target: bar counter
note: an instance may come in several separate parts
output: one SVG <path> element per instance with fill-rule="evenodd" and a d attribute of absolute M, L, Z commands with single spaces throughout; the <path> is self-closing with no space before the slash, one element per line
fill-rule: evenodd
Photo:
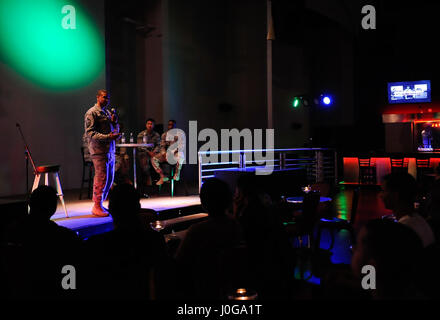
<path fill-rule="evenodd" d="M 366 158 L 370 158 L 371 163 L 375 165 L 376 181 L 376 185 L 381 185 L 385 175 L 391 173 L 391 158 L 404 158 L 404 163 L 407 163 L 407 168 L 408 172 L 417 179 L 417 170 L 416 159 L 429 159 L 429 168 L 435 169 L 440 163 L 440 152 L 432 152 L 428 153 L 416 153 L 394 154 L 376 154 L 372 153 L 368 155 L 349 153 L 343 155 L 343 184 L 359 184 L 359 158 L 365 159 Z"/>

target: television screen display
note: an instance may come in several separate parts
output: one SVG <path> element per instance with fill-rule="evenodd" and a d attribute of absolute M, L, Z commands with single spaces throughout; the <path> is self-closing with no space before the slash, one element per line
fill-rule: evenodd
<path fill-rule="evenodd" d="M 429 80 L 424 80 L 420 81 L 416 81 L 398 82 L 388 83 L 388 97 L 389 103 L 410 103 L 431 102 L 431 85 Z"/>

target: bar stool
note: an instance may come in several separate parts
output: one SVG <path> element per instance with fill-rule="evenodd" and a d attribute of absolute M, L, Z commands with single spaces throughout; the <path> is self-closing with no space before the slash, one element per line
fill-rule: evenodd
<path fill-rule="evenodd" d="M 44 174 L 44 185 L 49 186 L 49 174 L 51 174 L 55 178 L 57 194 L 62 204 L 66 217 L 68 217 L 68 216 L 64 200 L 63 195 L 59 174 L 60 165 L 44 165 L 42 166 L 36 166 L 34 183 L 32 189 L 32 193 L 39 185 L 40 179 L 42 174 Z"/>
<path fill-rule="evenodd" d="M 174 174 L 176 167 L 176 165 L 171 165 L 168 163 L 163 163 L 162 165 L 162 169 L 165 174 L 165 176 L 170 180 L 166 181 L 170 183 L 170 196 L 173 197 L 174 197 L 174 185 L 175 181 L 173 179 Z M 159 193 L 160 195 L 163 185 L 163 184 L 158 186 Z"/>
<path fill-rule="evenodd" d="M 393 173 L 398 172 L 402 172 L 404 167 L 404 158 L 399 156 L 392 156 L 391 158 L 390 156 L 391 172 Z"/>
<path fill-rule="evenodd" d="M 424 157 L 420 156 L 416 158 L 417 178 L 418 181 L 422 181 L 424 179 L 424 175 L 429 172 L 432 171 L 430 167 L 430 158 L 428 157 Z"/>
<path fill-rule="evenodd" d="M 391 156 L 390 159 L 391 173 L 403 173 L 408 172 L 408 167 L 409 159 L 402 156 Z"/>
<path fill-rule="evenodd" d="M 93 168 L 94 170 L 93 162 L 87 157 L 84 155 L 86 154 L 84 145 L 81 148 L 82 160 L 83 164 L 82 173 L 81 187 L 80 188 L 79 200 L 81 200 L 84 186 L 84 183 L 87 183 L 88 198 L 91 199 L 91 195 L 93 184 Z M 88 177 L 86 177 L 86 169 L 88 169 Z"/>
<path fill-rule="evenodd" d="M 176 169 L 176 165 L 171 165 L 167 163 L 163 163 L 165 164 L 162 164 L 164 173 L 166 177 L 168 177 L 169 180 L 165 183 L 170 183 L 170 196 L 174 198 L 175 184 L 178 182 L 173 179 L 173 177 Z M 186 182 L 182 178 L 183 171 L 185 166 L 182 166 L 180 173 L 180 178 L 179 182 L 183 182 L 185 190 L 185 194 L 187 197 L 188 193 L 188 190 Z M 158 191 L 160 195 L 162 188 L 164 184 L 158 186 Z"/>
<path fill-rule="evenodd" d="M 359 157 L 358 159 L 359 169 L 359 184 L 365 183 L 369 184 L 377 182 L 376 181 L 376 165 L 375 161 L 368 157 L 369 158 L 363 158 Z"/>

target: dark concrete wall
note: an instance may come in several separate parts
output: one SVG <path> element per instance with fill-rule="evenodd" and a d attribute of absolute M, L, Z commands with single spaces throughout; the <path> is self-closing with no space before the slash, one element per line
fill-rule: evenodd
<path fill-rule="evenodd" d="M 178 127 L 188 132 L 188 121 L 197 119 L 198 129 L 211 128 L 218 130 L 222 128 L 265 128 L 267 123 L 266 108 L 266 1 L 237 0 L 233 1 L 189 1 L 169 0 L 166 5 L 165 12 L 166 27 L 163 39 L 164 95 L 164 103 L 163 120 L 176 119 Z M 187 178 L 195 180 L 197 176 L 197 165 L 187 166 L 186 172 Z"/>
<path fill-rule="evenodd" d="M 96 94 L 97 90 L 105 87 L 105 70 L 92 82 L 81 88 L 58 91 L 50 90 L 30 81 L 0 59 L 0 143 L 3 149 L 0 155 L 0 196 L 8 196 L 26 193 L 26 164 L 24 154 L 24 145 L 15 123 L 20 123 L 36 165 L 53 164 L 61 164 L 60 176 L 63 189 L 70 189 L 79 188 L 81 181 L 82 160 L 81 156 L 82 136 L 84 132 L 84 113 L 96 103 Z M 97 1 L 89 2 L 83 1 L 79 2 L 86 10 L 104 40 L 104 1 Z M 29 162 L 29 187 L 31 189 L 34 179 L 31 163 Z M 16 37 L 14 30 L 10 30 L 11 37 Z M 28 39 L 20 39 L 25 43 Z M 51 184 L 55 185 L 52 180 Z"/>

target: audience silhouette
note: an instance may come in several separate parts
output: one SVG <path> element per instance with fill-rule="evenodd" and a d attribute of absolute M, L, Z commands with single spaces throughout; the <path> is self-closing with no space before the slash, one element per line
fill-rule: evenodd
<path fill-rule="evenodd" d="M 166 280 L 169 261 L 165 241 L 162 235 L 141 223 L 140 216 L 140 196 L 134 187 L 129 184 L 121 184 L 114 187 L 109 193 L 109 211 L 113 219 L 114 229 L 109 232 L 93 236 L 86 240 L 83 262 L 84 268 L 87 272 L 85 284 L 87 295 L 98 299 L 109 298 L 130 299 L 156 299 L 164 297 L 167 285 Z"/>
<path fill-rule="evenodd" d="M 421 239 L 424 247 L 431 245 L 435 242 L 434 234 L 431 228 L 424 218 L 415 211 L 414 203 L 417 195 L 417 184 L 415 178 L 408 173 L 397 172 L 386 175 L 383 182 L 381 197 L 386 208 L 392 210 L 395 217 L 398 222 L 406 225 L 414 230 Z"/>
<path fill-rule="evenodd" d="M 300 298 L 387 299 L 423 299 L 438 298 L 437 288 L 440 284 L 438 255 L 439 248 L 431 227 L 438 218 L 436 203 L 437 183 L 433 184 L 430 196 L 428 222 L 418 212 L 414 204 L 418 191 L 415 179 L 407 173 L 393 173 L 385 176 L 380 196 L 386 208 L 392 210 L 396 220 L 374 219 L 361 222 L 350 265 L 325 263 L 318 259 L 311 259 L 311 270 L 324 269 L 319 286 L 306 286 L 304 281 L 295 280 L 296 263 L 302 259 L 289 239 L 281 219 L 282 207 L 268 196 L 251 175 L 244 175 L 237 180 L 234 198 L 227 183 L 215 178 L 205 180 L 200 191 L 200 201 L 209 218 L 189 226 L 173 257 L 163 234 L 150 228 L 141 214 L 140 195 L 131 184 L 117 184 L 109 193 L 109 211 L 113 219 L 113 230 L 81 240 L 74 231 L 57 225 L 51 218 L 56 211 L 58 198 L 55 190 L 48 186 L 40 186 L 30 195 L 28 215 L 8 226 L 1 243 L 1 270 L 2 294 L 10 298 L 53 299 L 77 299 L 208 300 L 225 300 L 240 287 L 257 293 L 258 299 L 263 301 Z M 75 290 L 67 290 L 63 286 L 66 265 L 74 268 L 76 273 Z M 371 290 L 362 287 L 365 276 L 365 266 L 375 267 L 375 288 Z"/>
<path fill-rule="evenodd" d="M 374 299 L 395 299 L 424 298 L 421 289 L 420 267 L 419 262 L 423 252 L 423 246 L 421 240 L 411 228 L 403 224 L 383 219 L 375 219 L 369 221 L 363 226 L 358 235 L 357 244 L 352 257 L 352 269 L 355 276 L 359 279 L 358 283 L 362 284 L 361 279 L 367 275 L 362 272 L 363 267 L 368 265 L 375 268 L 375 286 L 374 290 L 368 290 Z"/>
<path fill-rule="evenodd" d="M 9 288 L 11 297 L 24 298 L 35 298 L 40 299 L 49 298 L 54 299 L 75 296 L 75 290 L 64 290 L 62 286 L 63 275 L 62 270 L 65 265 L 77 266 L 81 241 L 76 233 L 69 229 L 58 225 L 50 219 L 56 211 L 58 198 L 56 191 L 52 187 L 43 185 L 34 190 L 30 196 L 29 203 L 30 213 L 25 219 L 13 223 L 8 229 L 6 235 L 6 268 L 7 278 L 10 282 Z"/>
<path fill-rule="evenodd" d="M 247 175 L 243 175 L 238 179 L 234 199 L 234 214 L 242 227 L 245 241 L 248 248 L 249 257 L 250 273 L 259 296 L 264 299 L 284 299 L 289 297 L 291 292 L 295 263 L 293 248 L 289 242 L 285 229 L 276 211 L 272 209 L 272 205 L 270 197 L 259 188 L 255 180 L 255 176 Z"/>
<path fill-rule="evenodd" d="M 201 188 L 200 195 L 201 204 L 209 215 L 207 220 L 197 223 L 191 226 L 176 252 L 176 261 L 178 262 L 180 275 L 178 278 L 183 281 L 180 284 L 180 289 L 186 298 L 211 299 L 226 299 L 228 292 L 226 291 L 233 289 L 221 280 L 227 278 L 225 272 L 228 268 L 235 265 L 235 261 L 222 261 L 222 257 L 227 256 L 230 251 L 241 244 L 242 236 L 240 227 L 236 220 L 232 218 L 229 212 L 232 201 L 232 195 L 228 185 L 224 182 L 216 178 L 206 179 Z"/>

